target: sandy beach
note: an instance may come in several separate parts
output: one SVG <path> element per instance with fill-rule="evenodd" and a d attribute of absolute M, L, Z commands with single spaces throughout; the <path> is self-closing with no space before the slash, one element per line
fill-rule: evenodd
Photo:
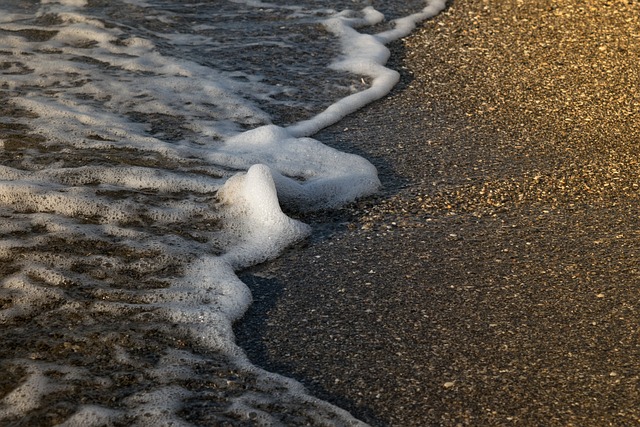
<path fill-rule="evenodd" d="M 380 194 L 333 212 L 321 212 L 301 218 L 315 227 L 313 236 L 276 259 L 242 274 L 256 301 L 236 328 L 237 340 L 256 364 L 299 380 L 315 395 L 334 403 L 374 426 L 470 425 L 627 426 L 640 424 L 640 226 L 639 207 L 640 177 L 640 1 L 467 0 L 453 2 L 445 13 L 426 23 L 408 39 L 391 46 L 394 55 L 390 66 L 402 72 L 402 81 L 390 95 L 315 136 L 324 143 L 369 158 L 378 168 L 383 185 Z"/>

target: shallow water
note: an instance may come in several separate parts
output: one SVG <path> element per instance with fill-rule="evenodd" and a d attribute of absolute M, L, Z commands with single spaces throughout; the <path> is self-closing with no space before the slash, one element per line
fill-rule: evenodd
<path fill-rule="evenodd" d="M 270 423 L 328 425 L 358 424 L 348 413 L 306 394 L 298 383 L 252 366 L 234 343 L 231 325 L 246 310 L 252 296 L 233 271 L 276 256 L 284 247 L 307 236 L 309 227 L 284 215 L 281 204 L 294 211 L 333 207 L 376 191 L 379 184 L 374 167 L 363 158 L 333 150 L 310 138 L 316 131 L 389 92 L 398 74 L 382 67 L 389 53 L 382 45 L 409 32 L 413 24 L 441 10 L 444 2 L 387 2 L 379 6 L 367 1 L 306 1 L 293 5 L 255 1 L 81 0 L 9 1 L 0 5 L 0 276 L 0 422 L 12 425 L 202 425 Z M 406 21 L 388 22 L 423 9 Z"/>

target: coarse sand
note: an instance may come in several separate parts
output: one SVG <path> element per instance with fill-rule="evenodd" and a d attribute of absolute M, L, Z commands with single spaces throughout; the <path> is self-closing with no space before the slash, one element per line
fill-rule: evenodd
<path fill-rule="evenodd" d="M 326 144 L 367 157 L 378 167 L 384 187 L 380 193 L 339 210 L 304 216 L 316 229 L 312 237 L 275 260 L 242 273 L 256 300 L 236 329 L 238 341 L 256 364 L 302 381 L 312 394 L 341 406 L 368 423 L 378 426 L 470 425 L 623 426 L 640 424 L 640 221 L 639 212 L 640 170 L 640 1 L 588 0 L 468 0 L 451 2 L 447 11 L 425 24 L 411 37 L 393 45 L 392 67 L 402 70 L 402 81 L 390 95 L 315 136 Z"/>

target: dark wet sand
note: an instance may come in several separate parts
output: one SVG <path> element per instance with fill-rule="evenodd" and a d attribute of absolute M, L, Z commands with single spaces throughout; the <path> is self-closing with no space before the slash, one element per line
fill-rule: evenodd
<path fill-rule="evenodd" d="M 255 303 L 236 330 L 239 342 L 258 365 L 300 379 L 313 394 L 337 404 L 372 425 L 421 426 L 431 425 L 628 426 L 640 424 L 640 206 L 640 1 L 460 0 L 403 43 L 394 44 L 395 67 L 404 67 L 402 84 L 389 96 L 317 135 L 325 143 L 364 155 L 378 166 L 384 186 L 380 195 L 336 211 L 303 218 L 317 226 L 315 236 L 276 260 L 245 273 L 243 277 L 255 293 Z"/>

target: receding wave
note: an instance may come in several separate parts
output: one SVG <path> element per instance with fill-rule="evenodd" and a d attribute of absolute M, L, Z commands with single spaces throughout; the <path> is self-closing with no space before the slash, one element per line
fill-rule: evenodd
<path fill-rule="evenodd" d="M 176 2 L 165 0 L 43 0 L 39 3 L 8 0 L 0 6 L 0 320 L 0 421 L 6 425 L 273 425 L 360 425 L 347 412 L 306 394 L 301 384 L 251 365 L 235 343 L 231 326 L 250 305 L 251 295 L 234 271 L 277 256 L 286 246 L 309 235 L 310 227 L 285 215 L 282 208 L 299 211 L 334 207 L 376 191 L 379 185 L 375 169 L 366 159 L 329 148 L 309 136 L 388 92 L 397 80 L 397 73 L 383 67 L 389 52 L 383 45 L 408 33 L 415 24 L 444 8 L 443 0 L 420 5 L 416 13 L 385 25 L 383 14 L 364 3 L 359 11 L 343 10 L 354 2 L 311 1 L 295 6 L 250 1 Z M 355 30 L 380 27 L 375 35 Z"/>

